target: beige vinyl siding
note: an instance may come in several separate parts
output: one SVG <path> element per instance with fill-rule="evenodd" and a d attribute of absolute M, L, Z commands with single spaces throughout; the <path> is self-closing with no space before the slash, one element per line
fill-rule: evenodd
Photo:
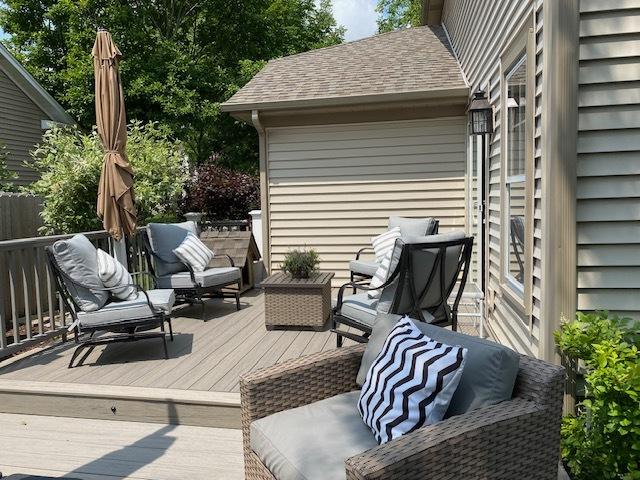
<path fill-rule="evenodd" d="M 359 248 L 370 245 L 370 238 L 385 231 L 390 214 L 415 217 L 433 216 L 439 219 L 442 231 L 465 227 L 465 209 L 466 117 L 438 119 L 267 129 L 268 194 L 271 261 L 271 268 L 277 271 L 288 249 L 299 247 L 316 248 L 322 260 L 321 269 L 335 271 L 334 286 L 338 286 L 348 280 L 348 264 Z"/>
<path fill-rule="evenodd" d="M 608 309 L 640 318 L 640 0 L 622 0 L 615 2 L 580 0 L 580 32 L 579 111 L 577 209 L 578 274 L 578 308 L 582 310 Z"/>
<path fill-rule="evenodd" d="M 5 144 L 8 155 L 7 163 L 9 169 L 19 173 L 17 183 L 21 185 L 27 184 L 37 179 L 37 174 L 23 163 L 32 161 L 29 153 L 42 138 L 41 120 L 48 118 L 37 105 L 20 89 L 16 85 L 5 73 L 0 70 L 0 141 Z"/>
<path fill-rule="evenodd" d="M 487 224 L 487 247 L 484 261 L 488 272 L 488 320 L 487 324 L 491 332 L 499 341 L 516 349 L 521 352 L 536 356 L 538 352 L 541 296 L 541 240 L 542 236 L 541 213 L 541 165 L 540 130 L 542 82 L 542 0 L 533 1 L 513 0 L 482 2 L 475 0 L 446 0 L 442 20 L 450 37 L 453 49 L 459 61 L 472 92 L 481 87 L 486 90 L 495 110 L 495 133 L 492 135 L 487 170 L 488 183 L 486 212 Z M 501 170 L 500 141 L 501 136 L 500 85 L 500 56 L 523 25 L 529 21 L 534 14 L 535 50 L 535 77 L 534 166 L 533 241 L 531 311 L 530 319 L 511 307 L 510 303 L 501 295 L 500 277 L 501 251 L 500 246 L 501 238 Z"/>

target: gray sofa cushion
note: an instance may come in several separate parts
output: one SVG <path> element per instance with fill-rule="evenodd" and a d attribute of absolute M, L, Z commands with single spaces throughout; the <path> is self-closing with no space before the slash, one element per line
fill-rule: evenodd
<path fill-rule="evenodd" d="M 147 229 L 150 243 L 154 252 L 160 259 L 156 258 L 156 275 L 163 276 L 168 274 L 187 270 L 185 266 L 173 252 L 183 241 L 189 232 L 198 235 L 196 222 L 191 221 L 171 224 L 155 223 L 149 223 Z"/>
<path fill-rule="evenodd" d="M 137 320 L 143 318 L 150 317 L 154 314 L 149 307 L 145 295 L 140 292 L 136 299 L 123 301 L 112 301 L 99 310 L 91 312 L 80 312 L 78 315 L 78 320 L 80 324 L 80 330 L 84 327 L 99 327 L 103 325 L 108 325 L 120 323 L 125 323 L 132 320 Z M 162 310 L 169 315 L 175 302 L 175 296 L 173 290 L 169 289 L 157 289 L 155 290 L 148 290 L 149 299 L 154 306 Z"/>
<path fill-rule="evenodd" d="M 205 288 L 228 284 L 239 280 L 241 276 L 239 267 L 217 267 L 210 268 L 202 272 L 194 272 L 195 277 L 200 286 Z M 160 288 L 193 288 L 194 286 L 189 272 L 181 272 L 157 277 L 157 286 Z"/>
<path fill-rule="evenodd" d="M 519 355 L 510 349 L 491 341 L 467 335 L 422 322 L 415 322 L 419 329 L 430 338 L 450 345 L 466 347 L 468 351 L 465 368 L 460 382 L 451 402 L 446 416 L 458 415 L 478 408 L 496 404 L 512 398 L 513 390 L 519 369 Z M 360 386 L 364 383 L 368 370 L 380 351 L 389 333 L 401 317 L 399 315 L 383 314 L 377 317 L 372 333 L 366 348 L 356 380 Z"/>
<path fill-rule="evenodd" d="M 377 443 L 368 427 L 364 424 L 356 406 L 360 392 L 354 391 L 290 410 L 283 411 L 255 421 L 250 425 L 250 443 L 253 450 L 263 463 L 278 480 L 333 480 L 346 478 L 345 463 L 347 459 L 377 446 Z"/>
<path fill-rule="evenodd" d="M 56 241 L 53 245 L 52 249 L 56 260 L 61 270 L 73 280 L 89 288 L 84 288 L 67 281 L 65 284 L 70 294 L 82 311 L 94 311 L 104 306 L 109 297 L 109 292 L 92 290 L 90 288 L 101 289 L 105 288 L 98 274 L 97 252 L 94 246 L 84 235 L 78 234 L 69 239 Z"/>
<path fill-rule="evenodd" d="M 375 275 L 376 271 L 379 266 L 377 262 L 373 261 L 353 260 L 349 264 L 349 268 L 351 272 L 371 276 Z"/>
<path fill-rule="evenodd" d="M 378 300 L 369 298 L 367 292 L 366 292 L 344 297 L 340 313 L 344 316 L 359 322 L 370 327 L 373 327 L 379 314 L 377 310 Z M 429 312 L 423 311 L 422 313 L 426 322 L 431 322 L 435 319 Z"/>
<path fill-rule="evenodd" d="M 429 217 L 416 219 L 397 216 L 389 216 L 388 228 L 391 229 L 395 227 L 400 227 L 402 237 L 410 235 L 417 236 L 421 236 L 433 234 L 435 229 L 436 223 L 434 218 Z"/>

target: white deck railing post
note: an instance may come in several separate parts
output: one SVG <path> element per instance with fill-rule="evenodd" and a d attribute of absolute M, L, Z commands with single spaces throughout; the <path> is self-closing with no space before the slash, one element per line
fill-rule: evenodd
<path fill-rule="evenodd" d="M 261 210 L 253 210 L 248 213 L 251 217 L 252 227 L 251 229 L 255 240 L 262 257 L 264 250 L 263 246 L 262 223 L 262 214 Z"/>

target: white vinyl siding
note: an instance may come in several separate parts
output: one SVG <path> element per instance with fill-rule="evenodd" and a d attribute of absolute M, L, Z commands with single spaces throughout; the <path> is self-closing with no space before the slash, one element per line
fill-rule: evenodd
<path fill-rule="evenodd" d="M 37 174 L 24 164 L 32 161 L 29 153 L 42 138 L 41 120 L 48 118 L 45 114 L 10 78 L 0 69 L 0 142 L 5 144 L 8 155 L 7 162 L 8 168 L 18 174 L 17 184 L 24 185 L 30 183 L 37 179 Z"/>
<path fill-rule="evenodd" d="M 492 136 L 487 169 L 488 185 L 486 212 L 488 241 L 485 263 L 488 271 L 488 326 L 495 337 L 502 343 L 527 354 L 537 356 L 539 339 L 541 294 L 541 240 L 542 236 L 541 213 L 541 163 L 540 128 L 542 88 L 542 0 L 510 0 L 487 2 L 472 0 L 446 0 L 444 7 L 442 21 L 446 28 L 456 55 L 473 92 L 481 87 L 485 89 L 495 109 L 495 132 Z M 501 74 L 500 56 L 525 23 L 529 23 L 533 13 L 534 18 L 535 54 L 534 182 L 532 270 L 531 287 L 531 322 L 502 297 L 500 282 L 501 246 L 501 158 L 500 145 L 501 141 L 500 80 Z"/>
<path fill-rule="evenodd" d="M 640 318 L 640 76 L 640 0 L 622 0 L 615 2 L 580 0 L 580 37 L 578 168 L 577 195 L 578 289 L 578 309 L 583 310 L 605 309 Z"/>
<path fill-rule="evenodd" d="M 389 216 L 434 217 L 440 220 L 441 231 L 465 227 L 465 209 L 466 117 L 320 126 L 267 128 L 267 144 L 269 231 L 272 270 L 278 270 L 288 249 L 305 247 L 317 249 L 322 261 L 320 268 L 336 272 L 333 285 L 338 286 L 349 280 L 348 264 L 359 248 L 370 245 L 370 238 L 386 230 Z"/>

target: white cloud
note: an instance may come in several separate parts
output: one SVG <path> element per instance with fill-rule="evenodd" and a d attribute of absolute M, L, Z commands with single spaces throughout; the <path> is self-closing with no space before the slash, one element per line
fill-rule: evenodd
<path fill-rule="evenodd" d="M 375 11 L 376 0 L 332 0 L 332 10 L 337 23 L 342 26 L 346 27 L 345 41 L 350 41 L 355 40 L 373 35 L 377 32 L 377 18 L 378 14 Z"/>

